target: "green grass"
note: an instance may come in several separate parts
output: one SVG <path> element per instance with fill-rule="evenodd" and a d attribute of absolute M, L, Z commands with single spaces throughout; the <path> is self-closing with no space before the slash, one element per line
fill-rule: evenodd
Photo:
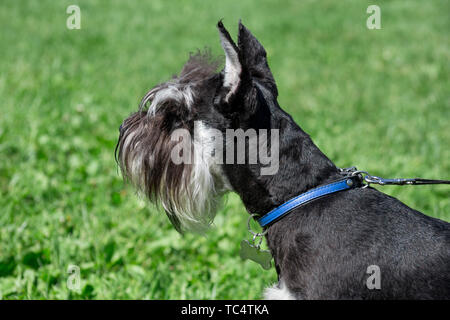
<path fill-rule="evenodd" d="M 246 211 L 236 194 L 229 195 L 225 207 L 218 213 L 214 228 L 205 236 L 177 234 L 163 214 L 136 197 L 133 190 L 123 184 L 114 160 L 114 149 L 120 122 L 135 109 L 146 90 L 177 73 L 191 52 L 206 45 L 216 54 L 221 54 L 215 23 L 221 18 L 234 36 L 239 17 L 265 45 L 280 92 L 279 102 L 338 166 L 357 166 L 384 177 L 405 177 L 450 178 L 450 100 L 449 1 L 394 0 L 376 1 L 382 9 L 382 30 L 366 29 L 366 7 L 375 1 L 271 1 L 265 0 L 243 1 L 50 1 L 1 0 L 0 12 L 0 299 L 64 299 L 68 298 L 127 299 L 259 299 L 264 287 L 276 281 L 276 271 L 264 271 L 254 263 L 240 261 L 239 242 L 246 237 Z M 445 186 L 424 187 L 390 187 L 383 190 L 415 208 L 435 217 L 450 221 L 449 187 Z M 82 30 L 67 30 L 65 8 L 70 4 L 79 4 L 82 15 Z M 81 267 L 81 293 L 69 291 L 66 285 L 68 264 Z"/>

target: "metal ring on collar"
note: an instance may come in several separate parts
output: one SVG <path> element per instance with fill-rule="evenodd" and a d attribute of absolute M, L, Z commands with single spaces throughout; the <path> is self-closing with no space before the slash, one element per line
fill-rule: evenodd
<path fill-rule="evenodd" d="M 256 214 L 251 214 L 249 218 L 248 219 L 247 223 L 248 231 L 255 236 L 254 237 L 254 238 L 259 237 L 261 237 L 268 233 L 268 229 L 263 230 L 263 232 L 259 233 L 260 232 L 256 232 L 252 230 L 251 229 L 250 224 L 251 218 L 252 220 L 255 216 L 259 216 Z"/>

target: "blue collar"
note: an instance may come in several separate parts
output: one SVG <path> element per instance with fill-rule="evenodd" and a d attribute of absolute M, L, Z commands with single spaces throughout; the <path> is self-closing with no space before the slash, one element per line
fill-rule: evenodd
<path fill-rule="evenodd" d="M 261 227 L 265 227 L 279 219 L 294 209 L 304 204 L 321 197 L 341 191 L 351 189 L 359 185 L 360 179 L 356 176 L 350 176 L 345 178 L 326 185 L 321 186 L 310 190 L 295 197 L 275 208 L 257 220 Z"/>

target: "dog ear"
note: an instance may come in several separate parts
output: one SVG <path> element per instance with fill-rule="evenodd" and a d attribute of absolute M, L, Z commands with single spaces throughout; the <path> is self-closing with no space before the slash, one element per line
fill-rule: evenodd
<path fill-rule="evenodd" d="M 238 46 L 241 56 L 242 63 L 251 75 L 253 77 L 257 78 L 265 83 L 276 97 L 277 95 L 277 89 L 274 78 L 268 65 L 265 49 L 252 33 L 239 21 Z"/>
<path fill-rule="evenodd" d="M 222 47 L 225 53 L 225 65 L 223 71 L 223 86 L 221 90 L 216 98 L 221 100 L 216 103 L 226 102 L 224 103 L 230 103 L 232 98 L 235 94 L 239 86 L 241 81 L 242 67 L 240 60 L 239 53 L 239 49 L 233 41 L 230 35 L 223 25 L 222 21 L 219 21 L 217 26 L 219 31 L 220 39 Z"/>

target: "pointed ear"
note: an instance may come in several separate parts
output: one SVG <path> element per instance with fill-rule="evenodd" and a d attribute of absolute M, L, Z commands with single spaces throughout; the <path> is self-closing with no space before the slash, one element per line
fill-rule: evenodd
<path fill-rule="evenodd" d="M 259 79 L 265 82 L 273 91 L 276 96 L 277 94 L 277 90 L 275 82 L 267 61 L 266 52 L 263 46 L 249 30 L 239 21 L 238 47 L 241 53 L 242 62 L 245 67 L 250 73 L 254 77 Z"/>
<path fill-rule="evenodd" d="M 230 35 L 223 25 L 221 21 L 218 21 L 218 28 L 222 47 L 225 53 L 225 64 L 223 72 L 224 79 L 223 80 L 223 89 L 221 93 L 221 100 L 227 103 L 237 90 L 240 84 L 241 79 L 242 67 L 239 56 L 239 49 L 233 41 Z"/>

